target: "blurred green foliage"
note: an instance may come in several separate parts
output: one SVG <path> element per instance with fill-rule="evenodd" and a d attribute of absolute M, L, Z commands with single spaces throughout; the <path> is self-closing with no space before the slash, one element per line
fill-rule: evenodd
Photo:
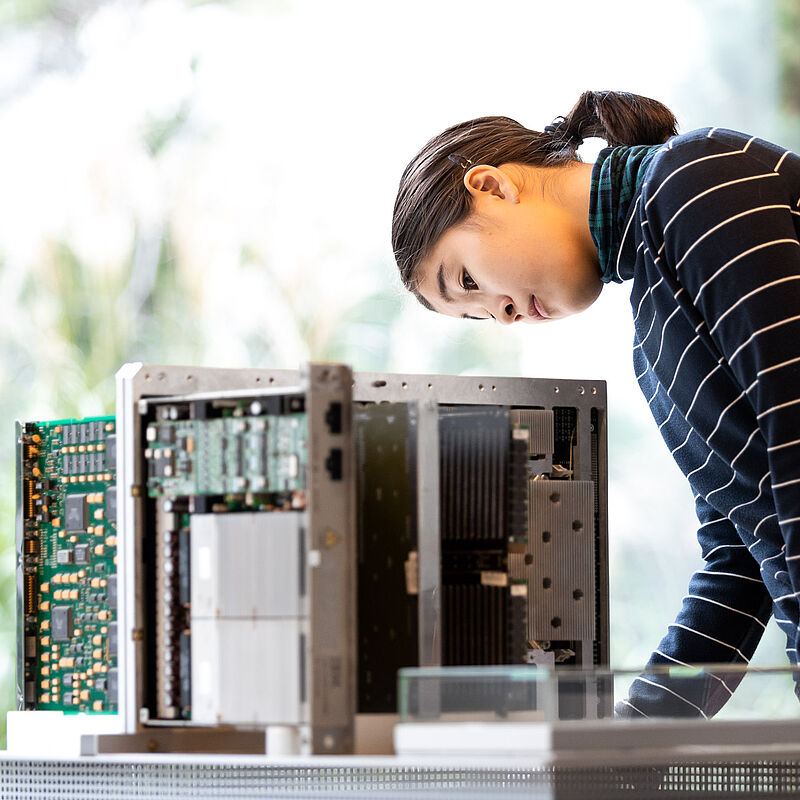
<path fill-rule="evenodd" d="M 800 4 L 794 0 L 776 0 L 777 20 L 777 49 L 780 84 L 780 96 L 783 112 L 792 116 L 796 123 L 800 124 Z"/>

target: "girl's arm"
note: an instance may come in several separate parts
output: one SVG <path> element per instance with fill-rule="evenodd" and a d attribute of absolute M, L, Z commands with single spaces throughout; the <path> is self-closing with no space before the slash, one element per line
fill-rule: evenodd
<path fill-rule="evenodd" d="M 698 536 L 706 566 L 693 574 L 680 612 L 647 665 L 686 666 L 695 667 L 704 664 L 747 664 L 758 644 L 771 613 L 771 600 L 760 577 L 758 566 L 739 537 L 732 523 L 713 509 L 700 497 L 696 497 L 696 508 L 700 525 Z M 621 716 L 671 716 L 675 717 L 710 716 L 716 714 L 730 697 L 742 677 L 739 672 L 718 672 L 705 678 L 680 679 L 646 672 L 633 682 L 628 699 L 619 704 L 617 711 Z"/>

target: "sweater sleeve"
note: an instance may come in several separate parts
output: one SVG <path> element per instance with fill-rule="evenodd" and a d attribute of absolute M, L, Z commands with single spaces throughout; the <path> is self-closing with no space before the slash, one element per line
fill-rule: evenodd
<path fill-rule="evenodd" d="M 703 663 L 744 665 L 748 663 L 761 637 L 771 612 L 771 599 L 760 577 L 758 566 L 739 537 L 732 523 L 698 496 L 695 502 L 699 522 L 698 537 L 705 563 L 704 568 L 694 573 L 680 611 L 648 662 L 653 672 L 646 671 L 632 682 L 628 698 L 619 704 L 617 709 L 619 716 L 634 717 L 668 716 L 673 717 L 714 716 L 729 699 L 743 675 L 738 669 L 726 672 L 718 670 L 690 678 L 670 676 L 658 671 L 659 667 L 696 666 Z"/>

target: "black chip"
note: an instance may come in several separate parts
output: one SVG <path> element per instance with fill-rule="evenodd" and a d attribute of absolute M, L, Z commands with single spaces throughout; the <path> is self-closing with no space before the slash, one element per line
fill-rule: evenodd
<path fill-rule="evenodd" d="M 87 461 L 87 455 L 82 453 L 77 456 L 78 460 L 78 465 L 77 474 L 87 474 L 88 470 L 87 469 L 88 462 Z"/>
<path fill-rule="evenodd" d="M 116 607 L 117 603 L 117 575 L 110 575 L 107 580 L 107 604 L 111 607 Z"/>
<path fill-rule="evenodd" d="M 73 683 L 73 677 L 72 673 L 66 673 L 62 679 L 62 685 L 68 687 L 72 687 Z"/>
<path fill-rule="evenodd" d="M 155 473 L 156 477 L 168 477 L 168 472 L 170 476 L 173 473 L 173 458 L 166 458 L 162 457 L 154 461 L 155 467 Z"/>
<path fill-rule="evenodd" d="M 97 678 L 94 685 L 96 690 L 101 692 L 106 690 L 106 678 Z"/>
<path fill-rule="evenodd" d="M 107 520 L 114 523 L 117 519 L 117 498 L 116 487 L 112 486 L 105 492 L 105 515 Z"/>
<path fill-rule="evenodd" d="M 116 435 L 109 435 L 106 440 L 106 458 L 109 469 L 116 469 Z"/>
<path fill-rule="evenodd" d="M 171 425 L 161 425 L 158 429 L 158 441 L 164 444 L 173 444 L 175 441 L 175 432 L 176 434 L 175 426 Z"/>
<path fill-rule="evenodd" d="M 73 634 L 73 611 L 71 606 L 56 606 L 52 609 L 51 618 L 51 631 L 53 640 L 68 640 L 72 638 Z"/>
<path fill-rule="evenodd" d="M 57 552 L 57 556 L 56 560 L 58 565 L 71 564 L 72 562 L 73 554 L 72 550 L 68 549 L 59 549 Z"/>
<path fill-rule="evenodd" d="M 62 431 L 62 440 L 64 445 L 70 445 L 75 443 L 73 436 L 73 425 L 64 425 Z"/>
<path fill-rule="evenodd" d="M 79 463 L 77 454 L 69 456 L 70 460 L 70 474 L 76 475 L 79 474 Z"/>
<path fill-rule="evenodd" d="M 74 562 L 77 564 L 84 564 L 89 562 L 89 544 L 79 544 L 75 546 L 74 553 Z"/>
<path fill-rule="evenodd" d="M 110 704 L 116 704 L 118 695 L 118 673 L 117 668 L 112 668 L 107 672 L 108 682 L 108 686 L 107 699 Z"/>
<path fill-rule="evenodd" d="M 64 455 L 62 461 L 62 474 L 67 476 L 71 474 L 71 465 L 72 463 L 70 455 Z"/>
<path fill-rule="evenodd" d="M 118 638 L 117 622 L 111 622 L 108 626 L 108 651 L 109 657 L 113 658 L 117 656 Z"/>
<path fill-rule="evenodd" d="M 80 426 L 80 433 L 79 431 L 80 439 L 80 443 L 85 444 L 89 442 L 89 427 L 88 423 L 81 423 Z"/>
<path fill-rule="evenodd" d="M 63 695 L 63 703 L 66 705 L 71 705 L 73 701 L 73 694 L 70 692 L 68 692 Z"/>
<path fill-rule="evenodd" d="M 69 532 L 82 531 L 86 529 L 88 522 L 88 507 L 85 494 L 67 494 L 65 500 L 64 506 L 65 530 Z"/>

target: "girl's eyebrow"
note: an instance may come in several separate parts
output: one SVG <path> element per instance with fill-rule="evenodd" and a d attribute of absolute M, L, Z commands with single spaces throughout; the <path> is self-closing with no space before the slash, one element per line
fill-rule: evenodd
<path fill-rule="evenodd" d="M 450 296 L 447 290 L 444 272 L 444 265 L 442 262 L 439 266 L 437 273 L 437 281 L 440 297 L 447 303 L 451 304 L 455 302 L 454 298 Z"/>

